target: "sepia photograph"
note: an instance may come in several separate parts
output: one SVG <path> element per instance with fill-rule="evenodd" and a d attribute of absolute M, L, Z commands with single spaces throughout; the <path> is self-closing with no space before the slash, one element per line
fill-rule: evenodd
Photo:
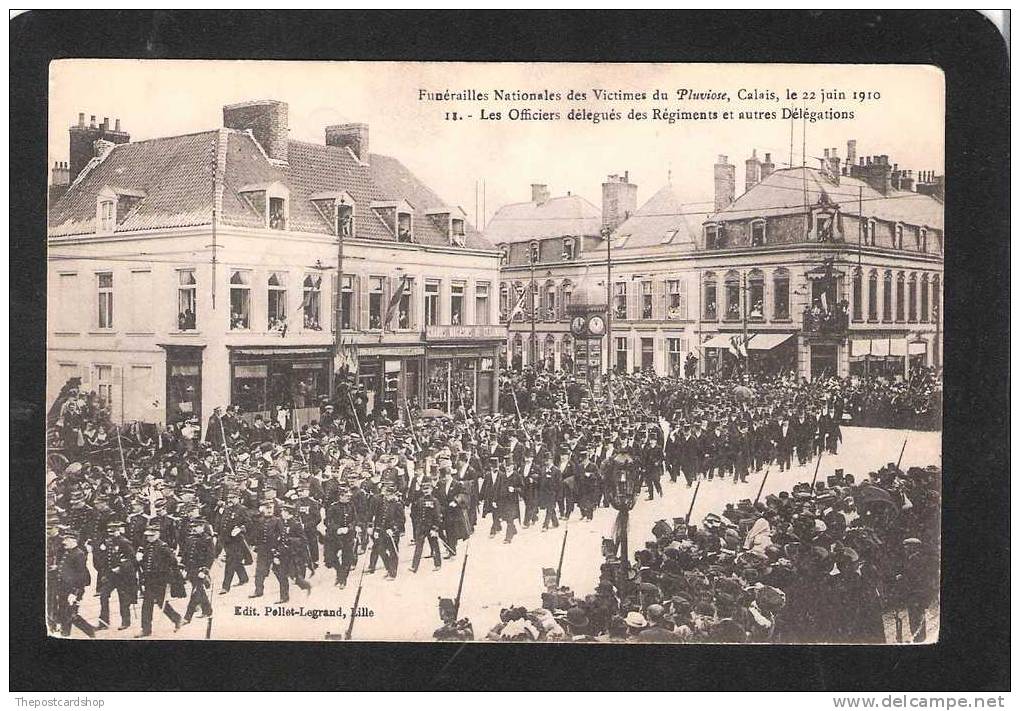
<path fill-rule="evenodd" d="M 137 640 L 930 645 L 940 641 L 947 84 L 941 68 L 923 64 L 557 63 L 60 59 L 49 64 L 46 265 L 45 623 L 50 637 L 143 644 Z"/>

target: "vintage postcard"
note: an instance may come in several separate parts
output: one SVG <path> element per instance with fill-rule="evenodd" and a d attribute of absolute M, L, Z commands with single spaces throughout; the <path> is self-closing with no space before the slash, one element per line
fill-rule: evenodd
<path fill-rule="evenodd" d="M 51 636 L 102 639 L 668 643 L 934 643 L 939 637 L 942 416 L 945 84 L 940 69 L 924 65 L 576 64 L 70 60 L 50 64 L 47 350 L 47 623 Z"/>

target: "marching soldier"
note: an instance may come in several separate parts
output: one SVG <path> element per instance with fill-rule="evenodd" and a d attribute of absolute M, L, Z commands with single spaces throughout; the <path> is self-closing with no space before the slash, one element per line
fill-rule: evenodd
<path fill-rule="evenodd" d="M 275 604 L 289 602 L 289 584 L 279 556 L 283 545 L 284 528 L 281 519 L 274 514 L 275 504 L 273 500 L 268 499 L 260 502 L 259 513 L 251 520 L 251 544 L 255 549 L 256 557 L 255 580 L 255 588 L 248 598 L 256 598 L 264 596 L 264 585 L 266 579 L 272 571 L 278 581 L 280 598 Z"/>
<path fill-rule="evenodd" d="M 145 529 L 145 545 L 136 553 L 142 585 L 141 633 L 136 637 L 149 637 L 152 633 L 153 612 L 156 606 L 173 622 L 176 632 L 181 626 L 181 617 L 167 600 L 168 588 L 171 595 L 183 597 L 183 582 L 175 555 L 169 546 L 160 539 L 161 527 L 154 522 Z M 172 594 L 179 591 L 180 595 Z"/>
<path fill-rule="evenodd" d="M 500 520 L 506 524 L 506 532 L 503 544 L 510 544 L 517 531 L 515 523 L 520 518 L 520 500 L 523 483 L 522 477 L 514 471 L 512 462 L 508 457 L 508 463 L 500 473 L 496 489 L 497 513 Z"/>
<path fill-rule="evenodd" d="M 286 575 L 292 576 L 296 585 L 310 595 L 311 586 L 305 578 L 305 573 L 310 567 L 310 560 L 308 552 L 306 532 L 299 516 L 295 515 L 295 507 L 285 504 L 281 509 L 281 515 L 284 528 L 283 545 L 279 556 Z"/>
<path fill-rule="evenodd" d="M 538 487 L 538 504 L 546 511 L 542 527 L 543 532 L 550 527 L 558 528 L 559 524 L 556 508 L 560 495 L 560 490 L 562 486 L 562 477 L 559 469 L 553 466 L 550 454 L 546 451 L 543 458 L 544 460 L 541 468 Z"/>
<path fill-rule="evenodd" d="M 95 636 L 95 629 L 79 615 L 79 605 L 86 588 L 91 582 L 91 577 L 86 564 L 86 554 L 78 544 L 79 534 L 66 529 L 61 539 L 63 550 L 56 565 L 57 618 L 62 636 L 70 636 L 71 626 L 77 627 L 91 638 Z"/>
<path fill-rule="evenodd" d="M 322 507 L 321 503 L 310 495 L 310 486 L 304 479 L 297 488 L 298 497 L 295 501 L 295 507 L 304 531 L 307 551 L 307 556 L 313 576 L 319 563 L 319 534 L 318 527 L 322 519 L 321 511 Z"/>
<path fill-rule="evenodd" d="M 186 579 L 191 585 L 191 593 L 182 624 L 189 624 L 197 610 L 201 608 L 201 617 L 212 617 L 212 606 L 207 592 L 210 586 L 210 568 L 215 558 L 215 545 L 212 537 L 208 532 L 205 521 L 199 517 L 188 521 L 189 530 L 181 545 L 181 566 L 185 573 Z"/>
<path fill-rule="evenodd" d="M 399 536 L 404 532 L 404 510 L 392 485 L 385 485 L 382 500 L 377 510 L 370 529 L 372 545 L 367 574 L 373 574 L 380 556 L 387 571 L 386 580 L 392 580 L 396 578 L 399 561 L 398 552 Z"/>
<path fill-rule="evenodd" d="M 346 587 L 349 573 L 356 560 L 358 514 L 352 501 L 352 491 L 345 487 L 337 490 L 338 500 L 327 508 L 325 518 L 326 533 L 325 537 L 324 556 L 326 566 L 334 568 L 336 575 L 335 584 L 342 589 Z"/>
<path fill-rule="evenodd" d="M 240 585 L 247 584 L 249 578 L 245 566 L 252 563 L 251 553 L 244 535 L 250 522 L 248 511 L 241 503 L 241 497 L 238 491 L 232 490 L 227 493 L 227 505 L 220 517 L 217 535 L 224 552 L 225 565 L 223 583 L 219 594 L 223 595 L 230 591 L 234 576 Z"/>
<path fill-rule="evenodd" d="M 431 482 L 424 482 L 422 489 L 422 493 L 411 505 L 410 514 L 415 534 L 415 545 L 412 563 L 409 571 L 416 573 L 421 559 L 425 541 L 428 541 L 433 561 L 433 569 L 437 571 L 441 569 L 442 555 L 439 540 L 439 536 L 442 525 L 443 510 L 441 504 L 434 496 Z"/>
<path fill-rule="evenodd" d="M 118 629 L 122 631 L 131 626 L 131 606 L 136 603 L 138 574 L 135 556 L 135 549 L 124 535 L 125 523 L 117 521 L 112 521 L 107 524 L 107 536 L 93 549 L 93 560 L 99 579 L 100 615 L 98 628 L 103 629 L 109 628 L 110 620 L 110 597 L 113 591 L 117 591 L 121 624 Z"/>

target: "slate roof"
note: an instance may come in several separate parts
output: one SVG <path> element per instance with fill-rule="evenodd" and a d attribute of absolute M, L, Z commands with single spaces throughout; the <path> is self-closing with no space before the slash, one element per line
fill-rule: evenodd
<path fill-rule="evenodd" d="M 660 246 L 671 253 L 694 250 L 705 213 L 705 205 L 684 202 L 678 191 L 671 183 L 667 183 L 626 220 L 614 230 L 614 250 L 625 250 Z"/>
<path fill-rule="evenodd" d="M 908 191 L 891 191 L 884 196 L 860 179 L 841 176 L 837 186 L 820 169 L 798 167 L 777 170 L 735 200 L 731 205 L 709 217 L 708 221 L 736 220 L 804 212 L 804 186 L 807 186 L 807 200 L 809 205 L 816 204 L 824 192 L 832 202 L 839 204 L 844 215 L 856 215 L 861 211 L 865 217 L 928 227 L 942 230 L 944 225 L 943 204 L 932 197 Z"/>
<path fill-rule="evenodd" d="M 486 226 L 485 235 L 493 244 L 514 243 L 546 238 L 570 236 L 599 236 L 602 223 L 601 210 L 577 194 L 551 198 L 541 203 L 532 202 L 512 203 L 500 207 Z"/>
<path fill-rule="evenodd" d="M 94 160 L 68 190 L 49 210 L 49 235 L 64 236 L 95 233 L 96 196 L 105 187 L 145 192 L 145 196 L 117 226 L 115 231 L 150 230 L 211 224 L 214 200 L 213 171 L 223 197 L 217 221 L 224 225 L 259 228 L 265 219 L 241 197 L 241 188 L 278 182 L 289 188 L 289 230 L 333 234 L 333 224 L 323 217 L 310 198 L 317 193 L 346 191 L 355 200 L 355 238 L 396 242 L 396 237 L 371 208 L 372 202 L 405 200 L 414 207 L 413 230 L 415 243 L 446 246 L 458 250 L 425 214 L 429 208 L 454 207 L 430 190 L 397 159 L 372 153 L 367 166 L 358 161 L 348 149 L 297 141 L 288 141 L 288 164 L 276 164 L 270 161 L 249 133 L 224 129 L 117 145 L 103 160 Z M 494 249 L 493 244 L 469 224 L 465 224 L 465 248 Z M 217 170 L 217 152 L 224 154 Z"/>

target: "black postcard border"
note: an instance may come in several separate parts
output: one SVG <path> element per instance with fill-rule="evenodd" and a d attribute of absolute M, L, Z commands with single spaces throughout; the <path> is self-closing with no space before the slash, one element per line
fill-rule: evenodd
<path fill-rule="evenodd" d="M 1009 73 L 1006 43 L 991 23 L 976 12 L 955 11 L 441 12 L 288 12 L 250 11 L 33 11 L 10 20 L 10 292 L 11 296 L 10 443 L 10 689 L 15 690 L 545 690 L 1000 690 L 1009 688 L 1009 181 Z M 502 61 L 897 63 L 939 65 L 947 86 L 947 229 L 945 289 L 946 405 L 942 624 L 939 644 L 915 647 L 765 647 L 590 645 L 171 642 L 84 642 L 46 638 L 43 620 L 43 447 L 45 374 L 45 234 L 48 62 L 64 57 L 320 59 Z"/>

